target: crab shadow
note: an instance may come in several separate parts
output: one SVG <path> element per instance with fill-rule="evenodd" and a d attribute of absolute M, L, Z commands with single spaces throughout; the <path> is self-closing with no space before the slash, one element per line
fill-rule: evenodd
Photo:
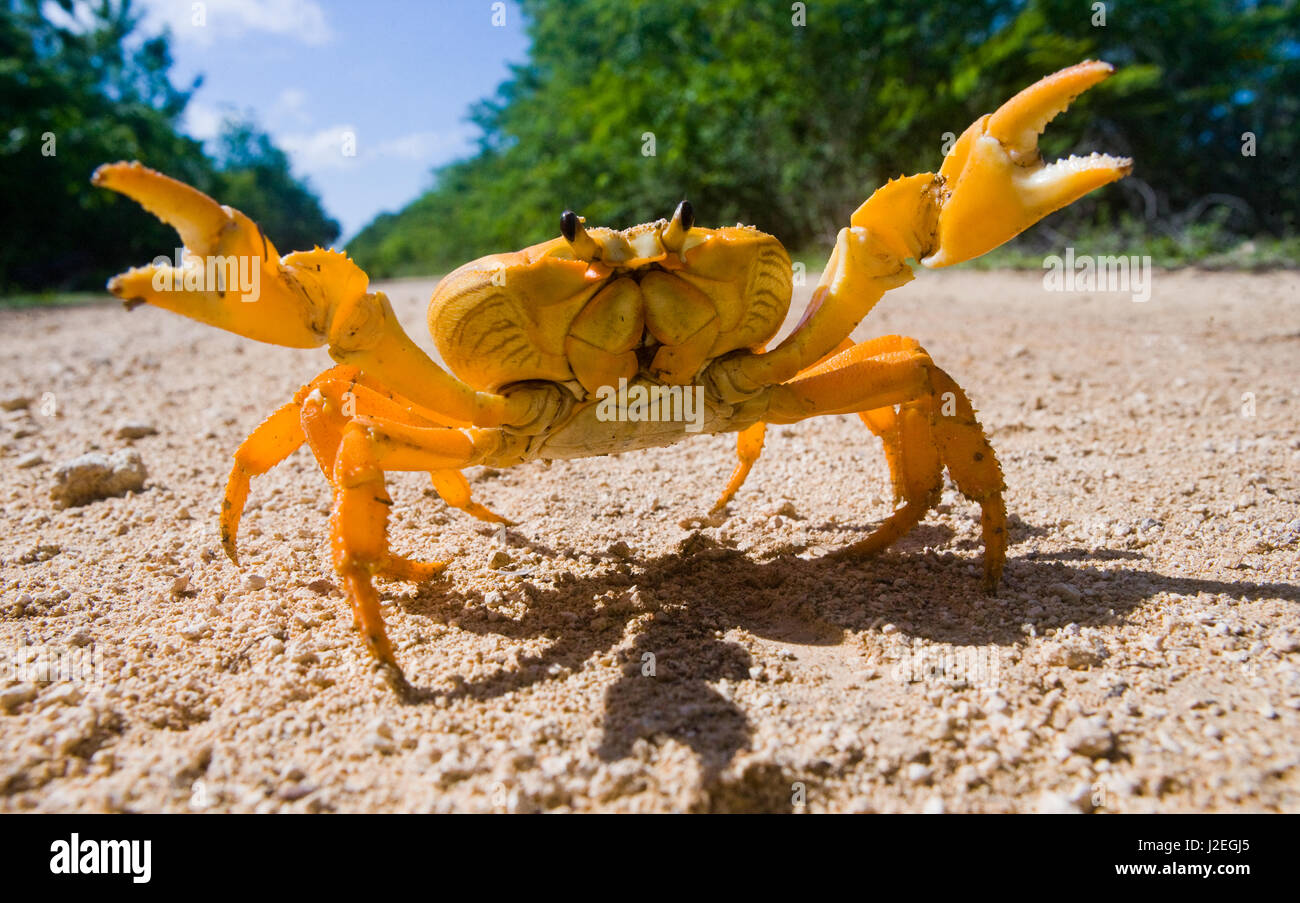
<path fill-rule="evenodd" d="M 902 636 L 958 646 L 1009 646 L 1025 641 L 1020 625 L 1031 619 L 1040 630 L 1069 625 L 1111 624 L 1159 593 L 1225 593 L 1245 599 L 1278 598 L 1300 602 L 1300 587 L 1289 583 L 1235 582 L 1169 576 L 1138 566 L 1139 553 L 1075 549 L 1010 558 L 1003 587 L 1048 596 L 1031 618 L 1033 602 L 982 593 L 971 559 L 945 556 L 930 559 L 904 541 L 900 550 L 869 560 L 785 556 L 759 561 L 695 534 L 679 553 L 630 561 L 622 569 L 558 581 L 555 586 L 528 586 L 526 611 L 518 620 L 496 617 L 481 594 L 459 591 L 447 583 L 433 583 L 399 602 L 411 615 L 442 621 L 457 617 L 460 629 L 522 641 L 547 636 L 553 642 L 538 655 L 519 655 L 517 663 L 469 681 L 452 676 L 453 687 L 417 689 L 411 701 L 489 699 L 582 671 L 593 657 L 613 654 L 621 673 L 605 692 L 600 756 L 608 762 L 633 755 L 638 741 L 658 744 L 670 737 L 694 751 L 707 781 L 715 779 L 754 734 L 748 715 L 715 685 L 750 680 L 755 661 L 747 649 L 727 635 L 740 630 L 763 641 L 794 646 L 837 646 L 847 634 L 894 623 Z M 1084 588 L 1081 596 L 1058 601 L 1045 590 L 1058 582 Z M 639 599 L 639 604 L 597 606 L 600 598 Z M 1086 594 L 1091 588 L 1104 589 L 1108 597 L 1104 604 Z M 788 795 L 789 780 L 776 780 Z M 1112 562 L 1105 570 L 1088 562 Z"/>

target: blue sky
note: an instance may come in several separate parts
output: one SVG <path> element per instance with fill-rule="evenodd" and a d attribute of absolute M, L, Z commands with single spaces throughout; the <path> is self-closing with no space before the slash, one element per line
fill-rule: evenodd
<path fill-rule="evenodd" d="M 484 0 L 230 0 L 136 0 L 145 13 L 145 30 L 172 29 L 173 81 L 184 87 L 198 74 L 205 76 L 187 111 L 184 128 L 197 138 L 210 139 L 227 111 L 250 112 L 292 159 L 295 174 L 307 177 L 329 211 L 342 225 L 341 245 L 378 213 L 400 209 L 429 187 L 433 167 L 472 152 L 476 130 L 464 120 L 472 102 L 491 95 L 509 75 L 508 64 L 525 61 L 528 43 L 518 5 Z M 355 155 L 344 153 L 348 134 L 354 135 Z M 203 24 L 193 24 L 196 10 Z"/>

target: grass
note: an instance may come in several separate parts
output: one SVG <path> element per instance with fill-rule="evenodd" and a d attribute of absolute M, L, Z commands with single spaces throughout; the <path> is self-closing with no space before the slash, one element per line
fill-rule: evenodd
<path fill-rule="evenodd" d="M 45 291 L 41 292 L 20 293 L 0 295 L 0 309 L 17 309 L 80 306 L 103 303 L 117 300 L 101 291 Z"/>

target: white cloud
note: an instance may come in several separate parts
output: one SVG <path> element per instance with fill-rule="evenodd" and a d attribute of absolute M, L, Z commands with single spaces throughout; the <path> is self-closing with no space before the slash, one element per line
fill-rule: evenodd
<path fill-rule="evenodd" d="M 425 130 L 412 133 L 372 145 L 367 144 L 351 124 L 342 124 L 306 133 L 279 133 L 275 135 L 276 143 L 288 153 L 296 169 L 309 175 L 355 167 L 385 160 L 407 160 L 434 165 L 469 149 L 472 130 L 469 126 L 460 126 L 444 131 Z"/>
<path fill-rule="evenodd" d="M 330 42 L 335 37 L 317 0 L 192 0 L 143 0 L 142 5 L 146 10 L 145 24 L 153 29 L 167 24 L 177 40 L 209 45 L 218 40 L 237 38 L 253 33 L 263 33 L 297 40 L 309 45 L 320 45 Z"/>
<path fill-rule="evenodd" d="M 357 146 L 356 129 L 348 124 L 332 126 L 309 133 L 275 134 L 275 141 L 290 157 L 296 169 L 309 174 L 332 170 L 352 168 L 357 162 Z"/>
<path fill-rule="evenodd" d="M 192 137 L 205 142 L 217 137 L 225 115 L 221 110 L 196 99 L 192 99 L 186 106 L 183 118 L 183 130 Z"/>
<path fill-rule="evenodd" d="M 296 88 L 286 88 L 280 92 L 270 114 L 272 123 L 287 123 L 300 127 L 305 126 L 310 122 L 310 118 L 305 109 L 307 96 L 305 92 Z"/>
<path fill-rule="evenodd" d="M 374 157 L 393 157 L 412 160 L 432 162 L 468 148 L 473 130 L 468 126 L 461 126 L 443 131 L 427 130 L 413 133 L 381 143 L 375 147 L 372 153 Z"/>

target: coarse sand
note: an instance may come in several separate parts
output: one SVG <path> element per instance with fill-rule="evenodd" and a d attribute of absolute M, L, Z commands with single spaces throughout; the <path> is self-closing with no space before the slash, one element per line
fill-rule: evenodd
<path fill-rule="evenodd" d="M 929 272 L 886 298 L 854 335 L 912 334 L 969 390 L 1006 471 L 1011 547 L 1001 592 L 981 593 L 978 509 L 948 488 L 937 511 L 881 558 L 853 562 L 825 556 L 869 532 L 893 507 L 880 444 L 854 416 L 829 417 L 769 430 L 766 451 L 723 521 L 702 519 L 734 464 L 734 436 L 715 436 L 622 456 L 467 471 L 477 499 L 520 523 L 503 533 L 443 505 L 422 474 L 392 475 L 394 548 L 452 562 L 446 574 L 422 586 L 382 583 L 388 632 L 421 701 L 402 705 L 372 667 L 328 567 L 328 488 L 305 448 L 253 484 L 238 569 L 221 553 L 216 520 L 232 450 L 259 421 L 329 362 L 326 354 L 263 346 L 146 306 L 126 314 L 119 305 L 0 312 L 0 512 L 0 809 L 11 811 L 1142 811 L 1300 810 L 1300 276 L 1157 270 L 1146 304 L 1117 293 L 1045 292 L 1041 273 Z M 149 473 L 143 490 L 63 509 L 51 500 L 57 466 L 86 454 L 135 450 Z M 384 285 L 410 332 L 427 344 L 422 315 L 432 281 Z"/>

